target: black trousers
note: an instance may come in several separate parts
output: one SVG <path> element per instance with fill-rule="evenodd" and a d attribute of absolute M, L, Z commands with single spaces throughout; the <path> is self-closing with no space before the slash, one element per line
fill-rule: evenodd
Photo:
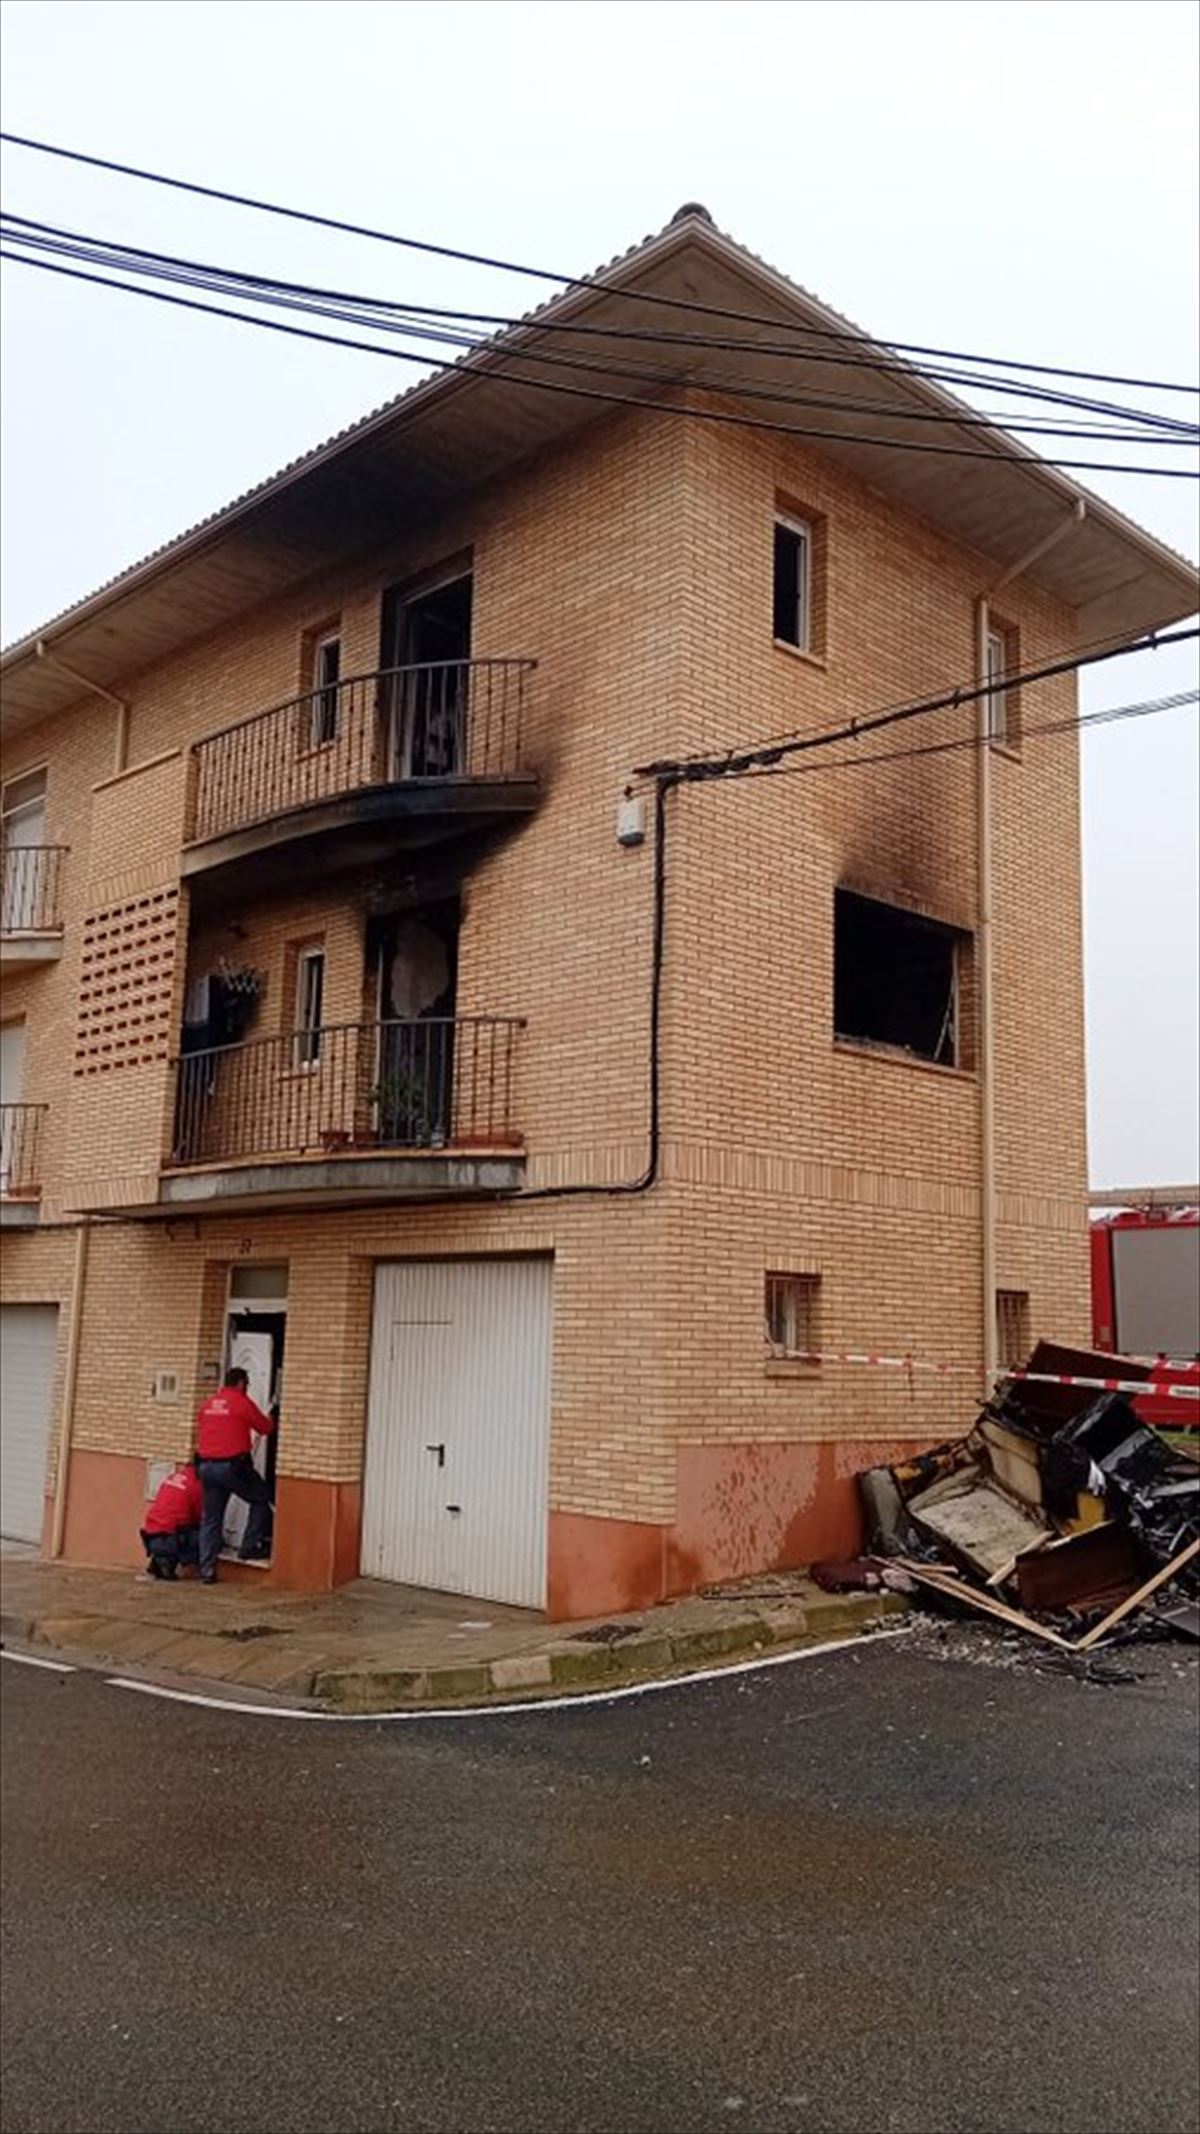
<path fill-rule="evenodd" d="M 200 1530 L 199 1562 L 202 1575 L 214 1570 L 220 1552 L 225 1513 L 230 1495 L 236 1495 L 251 1507 L 239 1554 L 244 1561 L 262 1555 L 270 1523 L 271 1499 L 267 1486 L 247 1453 L 230 1459 L 199 1461 L 198 1471 L 203 1490 L 203 1516 Z"/>
<path fill-rule="evenodd" d="M 200 1530 L 196 1527 L 182 1527 L 168 1533 L 152 1533 L 142 1530 L 141 1537 L 153 1575 L 159 1577 L 174 1578 L 178 1565 L 196 1565 L 199 1559 L 199 1546 Z"/>

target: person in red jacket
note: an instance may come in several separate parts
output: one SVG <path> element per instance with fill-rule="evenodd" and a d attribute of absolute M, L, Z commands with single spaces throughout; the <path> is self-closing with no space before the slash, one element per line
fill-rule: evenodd
<path fill-rule="evenodd" d="M 248 1373 L 237 1366 L 226 1372 L 222 1389 L 205 1399 L 197 1418 L 197 1467 L 204 1495 L 199 1545 L 200 1580 L 214 1583 L 228 1498 L 235 1494 L 251 1507 L 239 1553 L 243 1561 L 263 1555 L 271 1511 L 270 1494 L 250 1455 L 253 1435 L 270 1436 L 276 1425 L 248 1396 Z"/>
<path fill-rule="evenodd" d="M 140 1538 L 146 1551 L 148 1572 L 156 1579 L 175 1580 L 179 1564 L 194 1565 L 198 1562 L 199 1531 L 202 1515 L 203 1491 L 194 1459 L 175 1468 L 160 1485 L 147 1514 Z"/>

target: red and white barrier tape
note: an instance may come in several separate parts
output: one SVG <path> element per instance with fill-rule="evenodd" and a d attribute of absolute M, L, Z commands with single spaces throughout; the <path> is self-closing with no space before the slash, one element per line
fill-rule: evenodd
<path fill-rule="evenodd" d="M 802 1352 L 773 1348 L 772 1355 L 775 1360 L 806 1363 L 832 1363 L 902 1369 L 906 1371 L 941 1374 L 968 1370 L 972 1367 L 966 1362 L 958 1365 L 942 1362 L 932 1362 L 905 1356 L 850 1352 Z"/>
<path fill-rule="evenodd" d="M 1200 1385 L 1181 1385 L 1155 1381 L 1128 1381 L 1116 1378 L 1096 1378 L 1066 1374 L 1035 1372 L 1020 1368 L 1011 1368 L 998 1374 L 997 1381 L 1014 1380 L 1030 1383 L 1081 1388 L 1100 1391 L 1125 1393 L 1136 1396 L 1172 1397 L 1195 1401 L 1200 1400 Z"/>
<path fill-rule="evenodd" d="M 1014 1366 L 996 1373 L 996 1383 L 1014 1380 L 1037 1384 L 1072 1387 L 1089 1390 L 1125 1393 L 1136 1396 L 1174 1397 L 1185 1400 L 1200 1401 L 1200 1384 L 1182 1385 L 1155 1380 L 1129 1380 L 1032 1371 Z M 772 1348 L 774 1360 L 812 1364 L 824 1363 L 901 1369 L 906 1372 L 942 1375 L 968 1371 L 973 1367 L 968 1363 L 955 1364 L 879 1353 L 818 1351 L 800 1352 Z M 1161 1367 L 1171 1367 L 1167 1359 L 1155 1358 L 1146 1360 Z"/>
<path fill-rule="evenodd" d="M 1172 1357 L 1162 1353 L 1151 1355 L 1144 1355 L 1124 1352 L 1121 1360 L 1164 1369 L 1189 1371 L 1200 1368 L 1200 1355 L 1186 1358 Z"/>

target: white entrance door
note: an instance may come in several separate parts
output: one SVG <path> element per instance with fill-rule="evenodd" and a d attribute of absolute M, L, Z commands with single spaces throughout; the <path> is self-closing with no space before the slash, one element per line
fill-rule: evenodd
<path fill-rule="evenodd" d="M 9 1305 L 0 1306 L 0 1532 L 7 1538 L 36 1543 L 41 1540 L 52 1381 L 56 1346 L 58 1307 L 51 1305 Z"/>
<path fill-rule="evenodd" d="M 545 1605 L 552 1277 L 550 1259 L 408 1262 L 380 1266 L 376 1274 L 365 1468 L 361 1567 L 363 1574 L 532 1607 Z"/>
<path fill-rule="evenodd" d="M 229 1346 L 230 1366 L 247 1370 L 249 1398 L 265 1413 L 269 1413 L 273 1396 L 272 1374 L 273 1344 L 269 1333 L 237 1330 L 231 1333 Z M 231 1495 L 227 1504 L 222 1540 L 223 1549 L 235 1554 L 241 1546 L 249 1515 L 249 1506 L 240 1498 Z M 253 1442 L 252 1458 L 259 1473 L 266 1476 L 268 1439 L 260 1437 Z"/>

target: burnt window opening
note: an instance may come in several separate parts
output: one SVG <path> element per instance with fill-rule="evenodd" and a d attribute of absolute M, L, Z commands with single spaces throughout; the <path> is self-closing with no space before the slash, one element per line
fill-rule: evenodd
<path fill-rule="evenodd" d="M 809 524 L 798 519 L 777 517 L 774 524 L 773 633 L 776 641 L 805 652 L 812 650 L 812 593 L 813 533 Z"/>
<path fill-rule="evenodd" d="M 965 967 L 969 960 L 969 937 L 953 927 L 845 890 L 835 892 L 834 1025 L 836 1038 L 895 1050 L 945 1066 L 967 1066 L 968 1033 L 962 998 Z"/>

